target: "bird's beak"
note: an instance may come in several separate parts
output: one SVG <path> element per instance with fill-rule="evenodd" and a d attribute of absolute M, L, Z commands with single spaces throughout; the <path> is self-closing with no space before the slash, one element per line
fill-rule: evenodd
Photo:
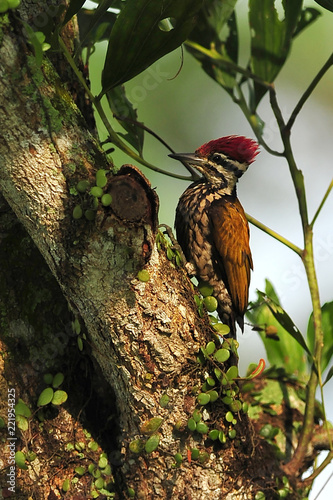
<path fill-rule="evenodd" d="M 198 156 L 194 153 L 176 153 L 172 154 L 167 155 L 172 158 L 191 165 L 195 166 L 196 165 L 202 165 L 205 161 L 205 159 Z"/>

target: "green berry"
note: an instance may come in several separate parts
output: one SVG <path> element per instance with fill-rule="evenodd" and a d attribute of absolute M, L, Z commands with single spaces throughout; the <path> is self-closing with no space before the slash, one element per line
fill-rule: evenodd
<path fill-rule="evenodd" d="M 238 400 L 233 400 L 229 406 L 231 411 L 236 413 L 240 411 L 242 407 L 242 403 Z"/>
<path fill-rule="evenodd" d="M 225 417 L 227 421 L 228 422 L 232 422 L 233 418 L 234 418 L 232 412 L 230 411 L 228 411 L 225 416 Z"/>
<path fill-rule="evenodd" d="M 109 206 L 111 204 L 112 200 L 112 196 L 109 194 L 108 193 L 104 194 L 101 198 L 101 201 L 103 206 Z"/>
<path fill-rule="evenodd" d="M 219 434 L 219 440 L 223 445 L 226 441 L 226 437 L 223 431 L 220 431 Z"/>
<path fill-rule="evenodd" d="M 192 418 L 191 417 L 188 421 L 187 426 L 189 430 L 193 432 L 194 430 L 195 432 L 196 428 L 197 425 L 194 419 Z"/>
<path fill-rule="evenodd" d="M 103 169 L 101 169 L 96 172 L 96 185 L 101 188 L 104 188 L 107 183 L 106 171 Z"/>
<path fill-rule="evenodd" d="M 206 348 L 206 352 L 209 357 L 210 355 L 215 351 L 216 347 L 214 342 L 212 341 L 211 341 L 207 343 Z"/>
<path fill-rule="evenodd" d="M 103 192 L 102 188 L 98 186 L 95 186 L 91 188 L 90 193 L 91 195 L 96 197 L 98 198 L 102 197 L 103 193 Z"/>
<path fill-rule="evenodd" d="M 76 205 L 73 210 L 73 218 L 76 219 L 80 219 L 82 217 L 83 213 L 83 211 L 80 205 Z"/>
<path fill-rule="evenodd" d="M 209 283 L 204 282 L 200 282 L 198 286 L 198 288 L 203 297 L 207 297 L 212 295 L 213 291 L 213 287 L 208 284 Z"/>
<path fill-rule="evenodd" d="M 148 282 L 150 278 L 149 272 L 146 270 L 140 270 L 137 275 L 137 277 L 140 281 L 144 282 Z"/>
<path fill-rule="evenodd" d="M 219 436 L 219 431 L 216 429 L 214 429 L 210 431 L 208 435 L 211 440 L 217 440 Z"/>
<path fill-rule="evenodd" d="M 16 9 L 20 4 L 20 0 L 7 0 L 8 4 L 8 8 L 11 9 Z"/>
<path fill-rule="evenodd" d="M 9 8 L 8 1 L 6 0 L 0 0 L 0 13 L 5 13 L 8 9 Z"/>
<path fill-rule="evenodd" d="M 207 311 L 212 312 L 216 311 L 217 307 L 218 307 L 218 303 L 216 298 L 212 296 L 206 296 L 203 301 L 207 310 Z"/>
<path fill-rule="evenodd" d="M 89 181 L 87 180 L 82 180 L 78 182 L 76 186 L 77 191 L 81 192 L 79 193 L 84 193 L 89 189 L 90 185 Z"/>
<path fill-rule="evenodd" d="M 230 439 L 234 439 L 236 436 L 236 431 L 235 429 L 231 429 L 228 433 L 228 435 Z"/>
<path fill-rule="evenodd" d="M 209 394 L 205 393 L 200 393 L 197 397 L 198 403 L 201 405 L 205 405 L 209 403 L 210 402 L 210 398 Z"/>
<path fill-rule="evenodd" d="M 215 352 L 214 356 L 215 360 L 221 363 L 223 363 L 229 359 L 230 355 L 230 351 L 226 349 L 222 348 Z"/>
<path fill-rule="evenodd" d="M 213 325 L 214 330 L 219 334 L 221 335 L 225 335 L 229 333 L 230 331 L 230 330 L 229 326 L 221 323 L 217 323 Z"/>
<path fill-rule="evenodd" d="M 219 397 L 218 392 L 213 390 L 213 392 L 212 390 L 209 394 L 210 398 L 210 402 L 215 402 L 218 398 Z"/>
<path fill-rule="evenodd" d="M 95 218 L 96 213 L 95 211 L 91 209 L 87 209 L 84 214 L 86 219 L 90 221 L 94 220 Z"/>
<path fill-rule="evenodd" d="M 208 428 L 207 424 L 203 422 L 199 422 L 196 426 L 196 431 L 201 434 L 206 434 L 208 432 Z"/>
<path fill-rule="evenodd" d="M 192 415 L 192 417 L 196 423 L 197 423 L 201 420 L 202 416 L 201 412 L 199 411 L 201 410 L 195 409 Z"/>

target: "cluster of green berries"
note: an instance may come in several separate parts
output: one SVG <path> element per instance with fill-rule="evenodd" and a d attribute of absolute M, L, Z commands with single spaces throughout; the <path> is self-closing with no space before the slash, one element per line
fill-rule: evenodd
<path fill-rule="evenodd" d="M 218 304 L 217 299 L 213 295 L 213 287 L 205 282 L 201 281 L 198 285 L 198 289 L 202 297 L 195 295 L 194 297 L 196 304 L 198 308 L 199 316 L 203 317 L 206 311 L 211 314 L 217 310 Z M 229 326 L 219 322 L 215 316 L 209 315 L 210 321 L 212 326 L 218 335 L 224 335 L 229 334 L 230 330 Z"/>
<path fill-rule="evenodd" d="M 91 187 L 90 182 L 85 179 L 79 181 L 76 186 L 76 190 L 82 197 L 81 203 L 76 205 L 73 210 L 73 219 L 80 219 L 83 215 L 88 221 L 94 220 L 99 203 L 100 202 L 104 207 L 108 207 L 112 203 L 112 198 L 110 194 L 103 191 L 107 183 L 107 171 L 103 169 L 99 169 L 96 173 L 96 184 Z"/>
<path fill-rule="evenodd" d="M 209 341 L 205 347 L 202 347 L 197 359 L 200 364 L 203 365 L 209 362 L 212 368 L 212 373 L 207 373 L 205 380 L 201 387 L 199 394 L 197 394 L 197 402 L 199 406 L 195 409 L 188 421 L 188 427 L 190 431 L 208 435 L 208 437 L 214 441 L 218 439 L 221 443 L 225 443 L 227 437 L 222 429 L 210 429 L 208 424 L 203 419 L 203 412 L 200 410 L 207 405 L 212 404 L 219 399 L 229 408 L 225 415 L 225 425 L 229 428 L 227 436 L 233 440 L 236 436 L 236 430 L 232 427 L 238 422 L 234 415 L 241 411 L 247 412 L 248 408 L 247 403 L 243 403 L 239 398 L 239 388 L 236 382 L 238 375 L 238 367 L 232 366 L 225 372 L 217 366 L 219 363 L 223 363 L 229 359 L 230 355 L 230 351 L 225 341 L 221 348 L 217 348 L 214 341 Z"/>
<path fill-rule="evenodd" d="M 164 250 L 169 261 L 173 262 L 172 263 L 178 267 L 180 267 L 182 263 L 182 258 L 180 254 L 177 249 L 175 249 L 171 243 L 165 238 L 164 234 L 160 231 L 158 231 L 156 238 L 156 244 L 158 251 Z"/>

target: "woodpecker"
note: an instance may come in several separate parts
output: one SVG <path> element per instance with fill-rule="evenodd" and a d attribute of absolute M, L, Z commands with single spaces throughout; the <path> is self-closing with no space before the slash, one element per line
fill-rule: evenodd
<path fill-rule="evenodd" d="M 175 227 L 178 240 L 192 273 L 201 281 L 208 283 L 213 289 L 213 293 L 218 303 L 217 311 L 221 321 L 229 326 L 231 336 L 236 338 L 236 322 L 244 329 L 244 316 L 248 303 L 248 292 L 250 280 L 250 270 L 254 268 L 249 243 L 249 227 L 244 210 L 236 195 L 236 185 L 239 178 L 243 175 L 258 153 L 258 143 L 245 137 L 232 135 L 214 140 L 204 144 L 193 153 L 170 154 L 169 156 L 186 163 L 200 172 L 203 176 L 188 187 L 180 198 L 176 211 Z"/>

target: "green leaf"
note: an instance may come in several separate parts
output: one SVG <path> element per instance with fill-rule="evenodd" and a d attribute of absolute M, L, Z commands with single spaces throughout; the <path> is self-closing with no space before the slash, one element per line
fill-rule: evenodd
<path fill-rule="evenodd" d="M 216 429 L 214 429 L 210 431 L 208 435 L 211 440 L 217 440 L 219 436 L 219 431 Z"/>
<path fill-rule="evenodd" d="M 98 466 L 103 469 L 104 468 L 106 467 L 108 463 L 108 459 L 106 457 L 102 456 L 101 456 L 98 462 Z"/>
<path fill-rule="evenodd" d="M 280 20 L 278 13 L 275 6 L 275 0 L 250 0 L 249 5 L 250 6 L 249 19 L 251 31 L 251 71 L 267 83 L 272 83 L 278 74 L 286 60 L 302 9 L 302 0 L 283 0 L 284 19 Z M 255 96 L 254 94 L 253 112 L 268 89 L 256 82 L 254 84 Z"/>
<path fill-rule="evenodd" d="M 332 378 L 333 374 L 333 365 L 329 370 L 326 377 L 324 384 L 325 384 Z"/>
<path fill-rule="evenodd" d="M 23 431 L 27 431 L 29 427 L 28 421 L 26 417 L 19 414 L 17 414 L 15 419 L 18 428 Z"/>
<path fill-rule="evenodd" d="M 81 8 L 85 2 L 85 0 L 70 0 L 68 8 L 64 18 L 63 25 L 65 25 Z"/>
<path fill-rule="evenodd" d="M 15 454 L 15 462 L 16 464 L 20 469 L 27 470 L 28 467 L 27 466 L 25 463 L 26 458 L 23 452 L 21 451 L 17 451 Z"/>
<path fill-rule="evenodd" d="M 195 30 L 194 29 L 188 39 L 213 52 L 215 51 L 219 58 L 223 56 L 226 61 L 237 64 L 238 60 L 238 33 L 236 19 L 234 12 L 236 1 L 232 0 L 222 2 L 219 0 L 212 0 L 208 3 L 204 3 L 203 7 L 200 12 Z M 213 79 L 231 94 L 236 81 L 236 74 L 231 71 L 226 71 L 218 59 L 214 59 L 190 46 L 185 47 L 202 65 L 202 69 Z M 228 30 L 224 30 L 227 23 Z"/>
<path fill-rule="evenodd" d="M 170 400 L 170 398 L 167 394 L 163 394 L 160 399 L 159 402 L 160 406 L 163 408 L 165 408 L 168 404 Z"/>
<path fill-rule="evenodd" d="M 70 483 L 69 479 L 65 479 L 62 484 L 62 489 L 65 493 L 66 492 L 70 489 Z"/>
<path fill-rule="evenodd" d="M 333 0 L 315 0 L 317 4 L 318 4 L 324 8 L 332 12 L 333 12 Z"/>
<path fill-rule="evenodd" d="M 309 351 L 301 334 L 288 315 L 282 308 L 276 293 L 271 283 L 266 279 L 265 293 L 258 291 L 258 298 L 256 302 L 252 304 L 247 316 L 253 324 L 262 329 L 259 334 L 264 344 L 269 363 L 277 368 L 283 368 L 287 374 L 301 377 L 307 375 L 306 355 Z M 276 327 L 278 341 L 274 340 L 265 334 L 265 328 L 272 326 Z"/>
<path fill-rule="evenodd" d="M 160 427 L 162 425 L 163 419 L 164 418 L 158 417 L 154 417 L 149 420 L 143 423 L 140 429 L 142 434 L 152 434 L 156 432 Z"/>
<path fill-rule="evenodd" d="M 203 422 L 199 422 L 196 426 L 196 431 L 201 434 L 205 434 L 208 433 L 209 428 L 208 428 L 207 424 Z"/>
<path fill-rule="evenodd" d="M 227 379 L 231 381 L 238 377 L 238 367 L 233 365 L 227 370 L 226 375 Z"/>
<path fill-rule="evenodd" d="M 215 342 L 211 341 L 207 343 L 206 348 L 206 352 L 208 356 L 209 356 L 214 353 L 214 352 L 216 348 Z"/>
<path fill-rule="evenodd" d="M 294 34 L 294 38 L 298 35 L 306 28 L 311 24 L 320 16 L 321 16 L 321 12 L 314 8 L 313 8 L 307 7 L 309 8 L 304 8 L 301 13 L 301 16 Z"/>
<path fill-rule="evenodd" d="M 51 385 L 53 380 L 53 375 L 51 373 L 47 373 L 43 375 L 43 379 L 46 384 Z"/>
<path fill-rule="evenodd" d="M 321 309 L 322 313 L 322 323 L 324 338 L 322 354 L 321 363 L 321 371 L 324 371 L 328 365 L 332 357 L 333 353 L 333 302 L 329 302 L 324 304 Z M 314 329 L 313 318 L 313 314 L 311 313 L 308 324 L 307 334 L 307 338 L 309 346 L 310 351 L 314 353 L 315 338 Z M 310 362 L 312 362 L 312 356 L 310 356 Z"/>
<path fill-rule="evenodd" d="M 205 393 L 200 393 L 197 397 L 198 403 L 201 405 L 205 405 L 209 403 L 210 402 L 210 398 L 209 394 Z"/>
<path fill-rule="evenodd" d="M 193 433 L 196 429 L 197 424 L 196 421 L 192 418 L 190 418 L 188 421 L 187 425 L 188 429 L 192 431 Z"/>
<path fill-rule="evenodd" d="M 29 43 L 32 45 L 34 52 L 36 64 L 39 68 L 41 66 L 43 57 L 43 45 L 40 41 L 38 36 L 30 26 L 29 24 L 22 20 L 21 21 L 26 31 L 28 38 Z M 44 38 L 45 40 L 45 35 Z"/>
<path fill-rule="evenodd" d="M 18 402 L 15 406 L 15 410 L 16 416 L 19 415 L 30 418 L 29 417 L 31 416 L 31 411 L 29 407 L 23 402 Z"/>
<path fill-rule="evenodd" d="M 47 388 L 43 390 L 39 397 L 37 402 L 37 406 L 44 406 L 50 403 L 52 400 L 54 393 L 53 389 L 51 387 L 47 387 Z"/>
<path fill-rule="evenodd" d="M 56 390 L 51 401 L 53 405 L 57 405 L 57 406 L 62 404 L 67 400 L 68 396 L 66 392 L 62 390 Z"/>
<path fill-rule="evenodd" d="M 64 377 L 63 373 L 59 372 L 54 376 L 52 383 L 53 388 L 58 388 L 63 382 L 64 381 Z"/>
<path fill-rule="evenodd" d="M 133 107 L 132 103 L 127 99 L 124 86 L 121 85 L 109 90 L 106 94 L 109 106 L 113 114 L 123 128 L 127 133 L 126 135 L 120 134 L 123 138 L 137 150 L 140 155 L 142 155 L 144 136 L 144 129 L 137 124 L 137 111 Z"/>
<path fill-rule="evenodd" d="M 153 434 L 147 441 L 145 445 L 145 451 L 148 453 L 150 453 L 157 449 L 158 445 L 159 445 L 160 437 L 158 434 Z"/>
<path fill-rule="evenodd" d="M 138 454 L 142 452 L 145 446 L 145 444 L 144 440 L 140 439 L 138 439 L 131 441 L 129 444 L 129 448 L 132 453 L 134 453 Z"/>
<path fill-rule="evenodd" d="M 101 2 L 97 9 L 92 10 L 88 9 L 80 9 L 77 16 L 78 20 L 80 37 L 80 48 L 94 45 L 94 44 L 103 40 L 108 40 L 110 36 L 112 28 L 117 18 L 117 14 L 113 12 L 108 12 L 107 10 L 111 1 Z"/>
<path fill-rule="evenodd" d="M 210 398 L 210 402 L 214 402 L 218 399 L 219 395 L 217 391 L 213 390 L 208 393 Z"/>
<path fill-rule="evenodd" d="M 81 466 L 78 466 L 74 469 L 75 473 L 76 473 L 80 475 L 80 476 L 84 475 L 85 471 L 86 471 L 85 467 Z"/>
<path fill-rule="evenodd" d="M 223 363 L 229 359 L 230 355 L 230 351 L 226 349 L 222 348 L 222 349 L 217 350 L 214 355 L 215 360 L 221 363 Z"/>
<path fill-rule="evenodd" d="M 172 51 L 184 42 L 195 25 L 195 17 L 202 3 L 202 0 L 166 0 L 159 2 L 148 0 L 127 0 L 125 6 L 119 15 L 113 27 L 109 41 L 102 78 L 103 93 L 131 79 L 164 55 Z M 174 28 L 169 31 L 162 31 L 159 27 L 159 23 L 167 17 L 176 20 L 173 24 Z"/>

